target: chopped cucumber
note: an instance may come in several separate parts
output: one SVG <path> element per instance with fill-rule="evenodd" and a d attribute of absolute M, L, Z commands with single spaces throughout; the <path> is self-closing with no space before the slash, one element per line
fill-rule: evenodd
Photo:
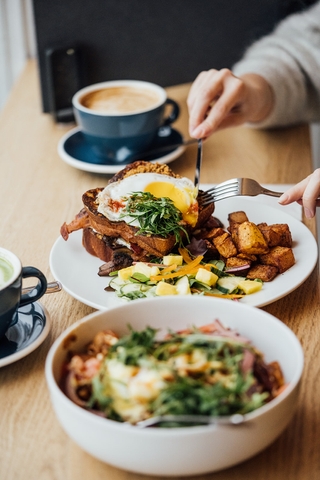
<path fill-rule="evenodd" d="M 121 279 L 118 277 L 112 277 L 112 278 L 109 283 L 109 287 L 113 288 L 116 291 L 120 291 L 120 289 L 124 284 L 125 286 L 125 281 Z"/>
<path fill-rule="evenodd" d="M 126 295 L 133 292 L 139 291 L 143 293 L 150 289 L 151 287 L 144 285 L 146 284 L 136 283 L 126 283 L 126 284 L 120 287 L 120 292 L 122 295 Z"/>
<path fill-rule="evenodd" d="M 219 290 L 223 293 L 227 294 L 231 294 L 232 293 L 237 289 L 240 282 L 245 280 L 245 277 L 222 277 L 217 281 L 216 288 Z"/>

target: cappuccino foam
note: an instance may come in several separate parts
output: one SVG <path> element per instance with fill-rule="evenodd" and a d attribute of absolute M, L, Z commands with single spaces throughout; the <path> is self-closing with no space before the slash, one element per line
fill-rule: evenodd
<path fill-rule="evenodd" d="M 113 87 L 97 90 L 84 95 L 80 101 L 83 106 L 89 109 L 108 114 L 127 114 L 150 109 L 156 106 L 159 102 L 161 97 L 158 93 L 153 90 L 145 88 L 136 88 L 129 86 L 121 86 L 117 87 Z"/>

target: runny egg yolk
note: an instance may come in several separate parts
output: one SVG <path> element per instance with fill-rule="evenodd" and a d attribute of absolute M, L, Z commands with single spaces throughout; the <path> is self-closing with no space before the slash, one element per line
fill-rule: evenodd
<path fill-rule="evenodd" d="M 198 205 L 193 196 L 193 192 L 186 192 L 186 189 L 179 188 L 172 183 L 166 182 L 158 182 L 150 182 L 144 189 L 145 192 L 149 192 L 155 197 L 159 198 L 164 197 L 170 198 L 178 210 L 181 211 L 183 220 L 185 221 L 193 227 L 196 225 L 198 217 Z"/>

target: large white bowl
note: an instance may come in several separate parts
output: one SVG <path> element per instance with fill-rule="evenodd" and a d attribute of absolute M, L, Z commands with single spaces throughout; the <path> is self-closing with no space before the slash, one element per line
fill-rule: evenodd
<path fill-rule="evenodd" d="M 223 299 L 216 299 L 201 297 L 165 297 L 161 298 L 137 300 L 106 311 L 93 313 L 74 324 L 57 339 L 51 348 L 47 357 L 45 373 L 53 406 L 60 423 L 68 435 L 81 447 L 90 454 L 102 461 L 122 469 L 142 474 L 162 476 L 177 476 L 198 475 L 223 469 L 241 462 L 258 453 L 274 441 L 287 426 L 294 413 L 297 402 L 299 385 L 303 369 L 303 352 L 298 340 L 291 330 L 276 318 L 259 309 Z M 193 325 L 203 325 L 211 322 L 218 318 L 224 325 L 234 328 L 247 337 L 264 353 L 267 362 L 279 361 L 288 386 L 278 397 L 259 409 L 246 415 L 245 423 L 235 426 L 214 425 L 167 429 L 148 428 L 144 429 L 99 417 L 81 408 L 68 399 L 59 387 L 61 367 L 66 358 L 67 350 L 77 351 L 90 341 L 96 333 L 106 328 L 111 329 L 121 334 L 126 333 L 128 323 L 136 330 L 142 330 L 147 325 L 163 329 L 180 329 Z"/>

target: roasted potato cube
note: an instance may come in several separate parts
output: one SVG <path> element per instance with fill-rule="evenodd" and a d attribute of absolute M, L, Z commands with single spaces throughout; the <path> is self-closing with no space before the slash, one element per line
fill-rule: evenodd
<path fill-rule="evenodd" d="M 292 239 L 291 232 L 288 225 L 286 224 L 273 224 L 269 226 L 280 236 L 279 244 L 278 242 L 277 246 L 287 247 L 291 248 L 292 246 Z"/>
<path fill-rule="evenodd" d="M 206 257 L 218 259 L 216 258 L 219 258 L 219 253 L 217 249 L 209 240 L 205 239 L 204 240 L 207 248 Z"/>
<path fill-rule="evenodd" d="M 292 249 L 287 247 L 277 246 L 271 249 L 268 253 L 260 255 L 260 260 L 262 264 L 268 265 L 272 265 L 278 268 L 280 274 L 284 272 L 294 265 L 295 261 L 294 255 Z"/>
<path fill-rule="evenodd" d="M 204 234 L 202 237 L 202 238 L 210 240 L 217 237 L 222 235 L 225 233 L 224 229 L 220 227 L 215 227 L 217 228 L 213 228 L 205 233 Z"/>
<path fill-rule="evenodd" d="M 231 257 L 226 259 L 226 268 L 240 267 L 243 266 L 247 265 L 251 265 L 251 261 L 247 259 L 243 259 L 238 257 Z"/>
<path fill-rule="evenodd" d="M 262 233 L 269 247 L 277 246 L 281 240 L 281 235 L 274 230 L 271 226 L 266 224 L 267 223 L 262 223 L 257 225 L 259 229 Z"/>
<path fill-rule="evenodd" d="M 232 257 L 237 255 L 237 250 L 235 245 L 232 239 L 230 234 L 226 231 L 224 234 L 217 237 L 213 239 L 213 243 L 222 257 L 227 258 Z"/>
<path fill-rule="evenodd" d="M 256 255 L 267 253 L 269 249 L 266 241 L 263 235 L 259 229 L 256 224 L 247 221 L 242 223 L 238 227 L 238 231 L 237 235 L 238 237 L 236 245 L 240 253 L 252 254 Z"/>
<path fill-rule="evenodd" d="M 248 273 L 247 273 L 246 277 L 250 279 L 256 279 L 256 278 L 260 279 L 264 282 L 268 282 L 273 280 L 278 273 L 278 268 L 274 266 L 270 265 L 262 265 L 258 264 L 251 267 Z"/>
<path fill-rule="evenodd" d="M 233 212 L 228 215 L 228 220 L 230 224 L 235 223 L 242 223 L 248 221 L 248 218 L 245 212 L 243 211 L 235 211 L 237 212 Z"/>
<path fill-rule="evenodd" d="M 257 260 L 257 256 L 252 254 L 242 253 L 240 253 L 236 256 L 239 258 L 251 261 L 252 262 L 258 261 Z"/>
<path fill-rule="evenodd" d="M 239 223 L 233 222 L 235 223 L 231 223 L 227 230 L 228 230 L 231 235 L 233 241 L 237 246 L 238 238 L 238 228 L 240 224 L 241 223 Z"/>

